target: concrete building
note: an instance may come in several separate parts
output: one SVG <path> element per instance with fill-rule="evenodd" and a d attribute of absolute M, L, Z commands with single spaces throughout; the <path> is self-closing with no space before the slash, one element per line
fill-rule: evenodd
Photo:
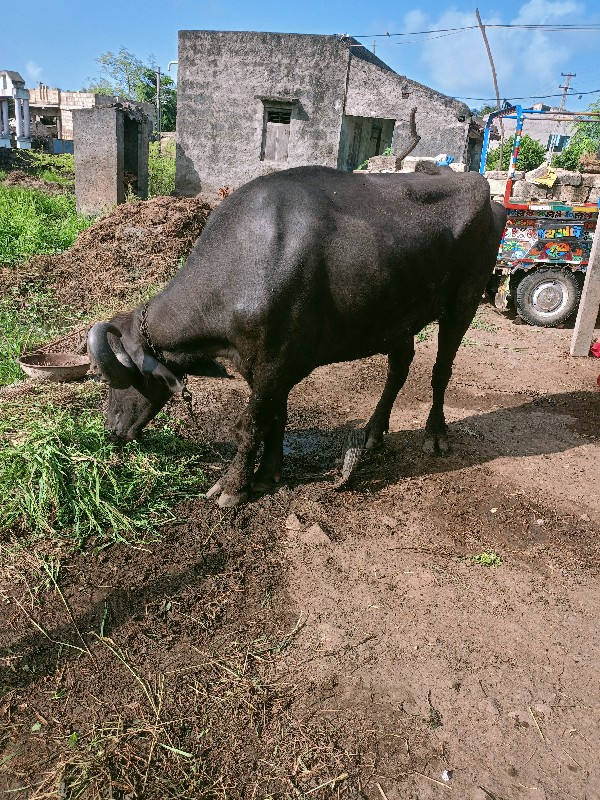
<path fill-rule="evenodd" d="M 0 147 L 8 148 L 12 146 L 9 122 L 9 99 L 14 106 L 15 131 L 17 148 L 26 149 L 31 148 L 30 129 L 29 98 L 29 92 L 25 87 L 25 81 L 18 72 L 6 70 L 0 70 Z"/>
<path fill-rule="evenodd" d="M 482 138 L 482 124 L 464 104 L 398 74 L 358 42 L 349 37 L 249 32 L 179 31 L 176 189 L 182 194 L 215 193 L 222 185 L 234 188 L 259 175 L 294 166 L 320 164 L 344 170 L 353 170 L 370 157 L 384 152 L 387 147 L 398 153 L 410 142 L 409 116 L 412 108 L 417 107 L 416 125 L 421 140 L 412 155 L 434 156 L 445 152 L 472 169 L 478 169 Z"/>
<path fill-rule="evenodd" d="M 66 91 L 56 88 L 52 88 L 40 83 L 37 88 L 30 90 L 30 111 L 32 123 L 42 122 L 59 142 L 73 142 L 73 112 L 80 109 L 106 107 L 113 105 L 118 101 L 116 97 L 97 94 L 88 92 Z M 55 147 L 56 151 L 61 152 L 65 149 L 64 145 Z M 73 153 L 72 146 L 66 149 Z"/>
<path fill-rule="evenodd" d="M 76 144 L 74 157 L 76 205 L 78 213 L 95 216 L 125 201 L 127 194 L 131 192 L 141 199 L 146 199 L 148 194 L 148 170 L 149 140 L 152 128 L 152 121 L 141 108 L 129 103 L 124 103 L 105 107 L 95 107 L 73 111 L 73 133 Z"/>

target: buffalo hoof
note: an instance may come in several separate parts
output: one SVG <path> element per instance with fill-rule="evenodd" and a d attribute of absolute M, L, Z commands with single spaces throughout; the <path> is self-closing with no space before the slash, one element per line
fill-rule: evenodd
<path fill-rule="evenodd" d="M 220 480 L 215 485 L 211 487 L 206 494 L 206 499 L 216 499 L 217 505 L 221 508 L 232 508 L 246 502 L 248 500 L 249 496 L 247 492 L 241 492 L 237 494 L 230 494 L 224 491 Z"/>
<path fill-rule="evenodd" d="M 239 494 L 229 494 L 222 491 L 217 502 L 220 508 L 232 508 L 242 504 L 248 500 L 249 496 L 247 492 L 242 492 Z"/>
<path fill-rule="evenodd" d="M 446 434 L 437 435 L 431 434 L 427 434 L 423 446 L 423 452 L 430 455 L 446 455 L 450 449 L 449 443 Z"/>
<path fill-rule="evenodd" d="M 274 475 L 260 474 L 259 470 L 255 475 L 252 484 L 252 490 L 257 493 L 267 493 L 275 490 L 279 485 L 281 477 L 280 475 Z"/>
<path fill-rule="evenodd" d="M 368 436 L 368 438 L 364 448 L 366 452 L 379 450 L 383 445 L 383 434 L 373 434 L 373 433 Z"/>
<path fill-rule="evenodd" d="M 222 486 L 220 480 L 207 491 L 206 496 L 207 499 L 211 499 L 222 492 Z"/>

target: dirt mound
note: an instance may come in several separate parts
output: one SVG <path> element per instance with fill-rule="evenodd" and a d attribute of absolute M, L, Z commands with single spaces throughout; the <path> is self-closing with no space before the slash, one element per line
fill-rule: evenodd
<path fill-rule="evenodd" d="M 58 302 L 85 313 L 92 313 L 99 308 L 119 309 L 132 306 L 140 297 L 153 293 L 172 277 L 188 254 L 204 226 L 213 206 L 199 198 L 179 198 L 166 196 L 120 206 L 84 231 L 69 250 L 57 256 L 38 256 L 28 262 L 24 269 L 28 277 L 50 279 Z"/>
<path fill-rule="evenodd" d="M 49 181 L 42 178 L 39 178 L 20 169 L 10 171 L 3 182 L 5 186 L 19 187 L 26 189 L 35 189 L 43 192 L 47 194 L 63 194 L 72 192 L 71 188 L 56 182 Z"/>

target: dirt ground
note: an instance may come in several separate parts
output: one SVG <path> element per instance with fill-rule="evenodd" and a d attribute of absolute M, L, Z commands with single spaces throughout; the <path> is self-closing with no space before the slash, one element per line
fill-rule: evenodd
<path fill-rule="evenodd" d="M 363 460 L 349 490 L 334 490 L 347 431 L 369 418 L 384 384 L 385 360 L 381 357 L 321 368 L 292 391 L 286 443 L 286 463 L 281 489 L 237 510 L 222 512 L 202 497 L 181 507 L 162 541 L 140 549 L 124 545 L 61 560 L 59 589 L 42 581 L 32 552 L 5 555 L 0 583 L 3 623 L 0 629 L 0 789 L 13 798 L 308 798 L 550 800 L 600 798 L 600 503 L 597 484 L 600 473 L 600 360 L 568 357 L 571 329 L 530 328 L 483 305 L 459 352 L 445 404 L 453 452 L 441 459 L 421 452 L 436 342 L 435 330 L 419 343 L 409 379 L 395 406 L 384 449 Z M 205 449 L 207 478 L 212 482 L 232 453 L 230 428 L 248 393 L 243 380 L 191 380 L 199 429 L 192 427 L 179 400 L 171 407 Z M 495 554 L 495 567 L 481 563 L 483 553 Z"/>

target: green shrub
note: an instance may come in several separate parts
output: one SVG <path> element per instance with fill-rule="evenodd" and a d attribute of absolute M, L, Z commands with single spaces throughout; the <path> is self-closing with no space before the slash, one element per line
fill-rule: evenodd
<path fill-rule="evenodd" d="M 545 159 L 545 149 L 543 145 L 525 133 L 522 137 L 516 164 L 516 170 L 529 171 L 541 165 Z M 504 142 L 501 165 L 499 167 L 500 147 L 490 151 L 487 156 L 486 169 L 491 170 L 508 170 L 513 147 L 513 138 L 511 137 Z"/>
<path fill-rule="evenodd" d="M 160 142 L 151 142 L 149 156 L 149 197 L 169 195 L 175 190 L 175 142 L 169 142 L 164 146 L 161 154 Z"/>
<path fill-rule="evenodd" d="M 553 157 L 551 165 L 561 168 L 577 171 L 582 171 L 580 160 L 583 155 L 596 152 L 600 145 L 600 118 L 595 121 L 580 121 L 574 124 L 574 133 L 563 152 Z M 600 112 L 600 100 L 591 103 L 588 107 L 589 112 Z"/>
<path fill-rule="evenodd" d="M 54 195 L 50 196 L 37 190 L 14 187 L 0 186 L 0 263 L 14 263 L 22 261 L 36 254 L 55 254 L 63 251 L 71 246 L 80 232 L 91 224 L 92 220 L 76 214 L 74 195 L 66 194 Z"/>

